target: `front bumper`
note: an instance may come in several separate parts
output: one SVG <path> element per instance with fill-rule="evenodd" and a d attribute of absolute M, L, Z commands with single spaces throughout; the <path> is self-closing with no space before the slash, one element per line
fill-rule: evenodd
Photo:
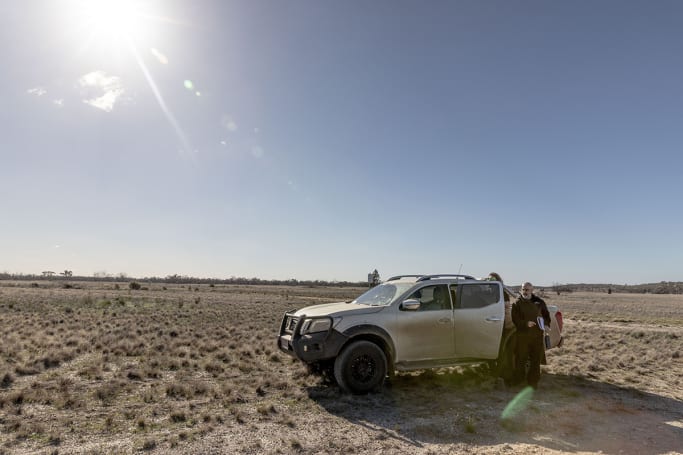
<path fill-rule="evenodd" d="M 288 324 L 291 320 L 291 314 L 285 314 L 278 339 L 278 348 L 285 353 L 308 363 L 329 359 L 336 357 L 348 338 L 348 337 L 330 327 L 327 331 L 313 333 L 303 335 L 299 335 L 301 326 L 306 316 L 299 316 L 296 325 Z"/>

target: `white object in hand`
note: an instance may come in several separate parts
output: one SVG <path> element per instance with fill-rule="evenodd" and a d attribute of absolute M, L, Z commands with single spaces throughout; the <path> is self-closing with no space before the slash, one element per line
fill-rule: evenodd
<path fill-rule="evenodd" d="M 545 330 L 544 320 L 542 316 L 539 316 L 537 319 L 538 323 L 538 327 L 543 331 Z"/>

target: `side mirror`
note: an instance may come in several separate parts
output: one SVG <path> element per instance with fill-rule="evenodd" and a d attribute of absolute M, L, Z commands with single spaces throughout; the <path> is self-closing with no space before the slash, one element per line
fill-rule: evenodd
<path fill-rule="evenodd" d="M 419 309 L 420 307 L 420 301 L 416 299 L 408 299 L 403 301 L 401 305 L 401 309 L 407 311 L 415 311 Z"/>

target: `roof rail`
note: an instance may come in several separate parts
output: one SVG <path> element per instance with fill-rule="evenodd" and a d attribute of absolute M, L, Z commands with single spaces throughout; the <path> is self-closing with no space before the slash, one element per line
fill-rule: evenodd
<path fill-rule="evenodd" d="M 424 275 L 420 277 L 417 281 L 424 281 L 437 278 L 448 277 L 456 277 L 470 280 L 474 280 L 475 278 L 469 275 L 455 274 L 433 274 L 431 275 Z"/>
<path fill-rule="evenodd" d="M 397 280 L 402 278 L 406 278 L 410 277 L 419 278 L 425 276 L 421 274 L 417 275 L 400 275 L 394 276 L 386 280 L 386 281 L 390 281 Z"/>

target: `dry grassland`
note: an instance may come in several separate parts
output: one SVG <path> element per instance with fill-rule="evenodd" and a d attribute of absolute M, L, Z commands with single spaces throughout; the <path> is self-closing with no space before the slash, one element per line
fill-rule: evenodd
<path fill-rule="evenodd" d="M 500 453 L 683 453 L 683 296 L 579 293 L 547 297 L 548 303 L 560 305 L 565 317 L 565 346 L 549 352 L 539 390 L 529 399 L 521 388 L 510 389 L 487 375 L 484 368 L 448 369 L 393 377 L 382 393 L 360 397 L 344 395 L 277 350 L 276 337 L 283 311 L 315 303 L 345 300 L 359 295 L 361 289 L 322 287 L 148 285 L 149 289 L 129 291 L 127 283 L 73 283 L 79 289 L 63 289 L 59 282 L 4 282 L 0 282 L 0 453 L 82 454 L 139 453 Z M 512 407 L 512 412 L 504 420 L 501 415 Z"/>

